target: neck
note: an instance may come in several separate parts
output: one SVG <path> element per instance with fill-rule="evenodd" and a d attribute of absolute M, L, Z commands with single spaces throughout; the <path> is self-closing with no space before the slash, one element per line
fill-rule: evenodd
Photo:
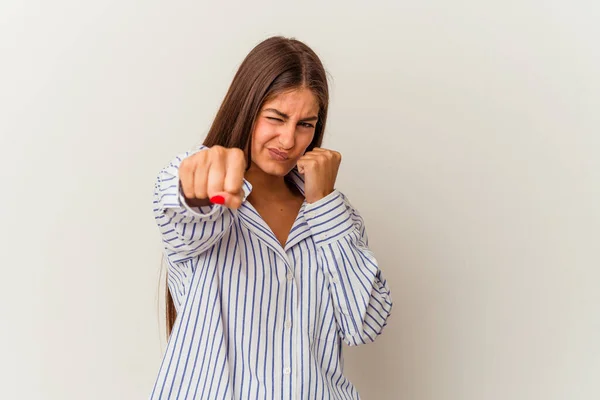
<path fill-rule="evenodd" d="M 257 201 L 266 201 L 270 202 L 286 200 L 293 194 L 285 180 L 284 177 L 271 175 L 266 173 L 259 168 L 254 162 L 245 174 L 245 178 L 252 184 L 252 191 L 248 199 L 253 203 Z"/>

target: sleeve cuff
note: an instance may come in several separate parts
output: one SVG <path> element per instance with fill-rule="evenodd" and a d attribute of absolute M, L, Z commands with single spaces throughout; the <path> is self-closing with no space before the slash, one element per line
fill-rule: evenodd
<path fill-rule="evenodd" d="M 189 205 L 186 201 L 185 197 L 181 191 L 179 193 L 179 200 L 181 207 L 185 209 L 190 213 L 199 217 L 208 218 L 212 216 L 217 213 L 221 206 L 216 204 L 200 207 L 193 207 Z"/>
<path fill-rule="evenodd" d="M 321 246 L 332 241 L 338 240 L 353 230 L 353 224 L 351 215 L 346 205 L 344 198 L 338 190 L 334 190 L 332 193 L 316 202 L 306 205 L 305 210 L 305 217 L 313 236 L 315 243 Z"/>
<path fill-rule="evenodd" d="M 158 183 L 159 201 L 159 208 L 163 211 L 167 209 L 183 210 L 193 216 L 205 218 L 209 218 L 215 215 L 221 207 L 220 205 L 212 205 L 201 207 L 191 207 L 186 201 L 180 186 L 179 178 L 175 173 L 163 170 L 160 175 Z"/>

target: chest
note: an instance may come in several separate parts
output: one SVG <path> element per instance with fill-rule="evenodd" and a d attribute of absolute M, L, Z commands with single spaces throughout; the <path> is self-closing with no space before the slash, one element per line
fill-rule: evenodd
<path fill-rule="evenodd" d="M 300 210 L 302 205 L 302 200 L 280 205 L 273 205 L 266 207 L 261 207 L 255 208 L 265 222 L 270 228 L 282 247 L 285 247 L 288 237 Z"/>

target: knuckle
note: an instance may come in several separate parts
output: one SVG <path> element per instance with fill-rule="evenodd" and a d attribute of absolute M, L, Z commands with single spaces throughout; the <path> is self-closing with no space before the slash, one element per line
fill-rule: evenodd
<path fill-rule="evenodd" d="M 243 151 L 239 148 L 236 147 L 228 149 L 228 151 L 232 156 L 236 157 L 240 157 L 244 155 Z"/>
<path fill-rule="evenodd" d="M 192 168 L 193 161 L 192 161 L 190 157 L 188 157 L 181 161 L 179 168 L 179 171 L 185 172 L 189 172 Z"/>
<path fill-rule="evenodd" d="M 200 166 L 205 164 L 206 163 L 207 155 L 205 151 L 201 151 L 197 153 L 183 160 L 183 161 L 180 167 L 185 167 L 187 171 L 191 171 L 190 172 L 194 170 Z"/>
<path fill-rule="evenodd" d="M 233 161 L 237 163 L 241 163 L 245 161 L 245 157 L 244 153 L 241 149 L 235 148 L 233 148 L 228 150 L 228 158 Z"/>
<path fill-rule="evenodd" d="M 212 155 L 213 155 L 219 158 L 226 154 L 226 150 L 224 147 L 217 145 L 210 148 Z"/>

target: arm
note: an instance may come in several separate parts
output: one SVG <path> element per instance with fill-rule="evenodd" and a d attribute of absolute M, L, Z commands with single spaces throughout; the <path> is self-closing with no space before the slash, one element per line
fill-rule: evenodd
<path fill-rule="evenodd" d="M 182 193 L 178 173 L 178 169 L 183 159 L 196 152 L 187 152 L 177 157 L 165 168 L 161 170 L 157 178 L 154 191 L 154 215 L 161 234 L 164 247 L 169 261 L 179 263 L 197 256 L 206 251 L 220 239 L 233 222 L 233 215 L 230 209 L 217 205 L 209 205 L 203 206 L 201 201 L 187 201 Z M 200 147 L 198 152 L 206 148 Z"/>
<path fill-rule="evenodd" d="M 207 148 L 202 146 L 195 151 L 187 152 L 178 156 L 166 167 L 160 171 L 155 184 L 153 205 L 155 219 L 160 231 L 164 248 L 165 261 L 167 265 L 168 286 L 178 311 L 187 292 L 189 283 L 199 261 L 199 256 L 211 248 L 223 235 L 233 222 L 232 210 L 197 199 L 186 200 L 181 189 L 181 184 L 179 178 L 179 166 L 184 159 Z"/>
<path fill-rule="evenodd" d="M 236 148 L 212 147 L 201 146 L 195 151 L 186 153 L 174 159 L 158 176 L 154 193 L 154 212 L 156 221 L 161 233 L 168 267 L 169 288 L 177 309 L 187 290 L 187 287 L 203 253 L 210 251 L 234 222 L 234 209 L 238 208 L 250 191 L 250 184 L 243 179 L 246 163 L 242 150 Z M 220 199 L 225 206 L 213 204 L 206 199 L 212 196 Z M 184 192 L 189 199 L 184 198 Z"/>
<path fill-rule="evenodd" d="M 335 310 L 334 312 L 343 341 L 352 346 L 372 342 L 382 331 L 386 324 L 392 308 L 392 300 L 388 285 L 373 254 L 368 248 L 368 240 L 363 219 L 347 200 L 343 194 L 336 190 L 317 202 L 308 205 L 306 210 L 308 214 L 307 221 L 312 231 L 319 254 L 320 261 L 329 280 L 329 287 Z"/>

